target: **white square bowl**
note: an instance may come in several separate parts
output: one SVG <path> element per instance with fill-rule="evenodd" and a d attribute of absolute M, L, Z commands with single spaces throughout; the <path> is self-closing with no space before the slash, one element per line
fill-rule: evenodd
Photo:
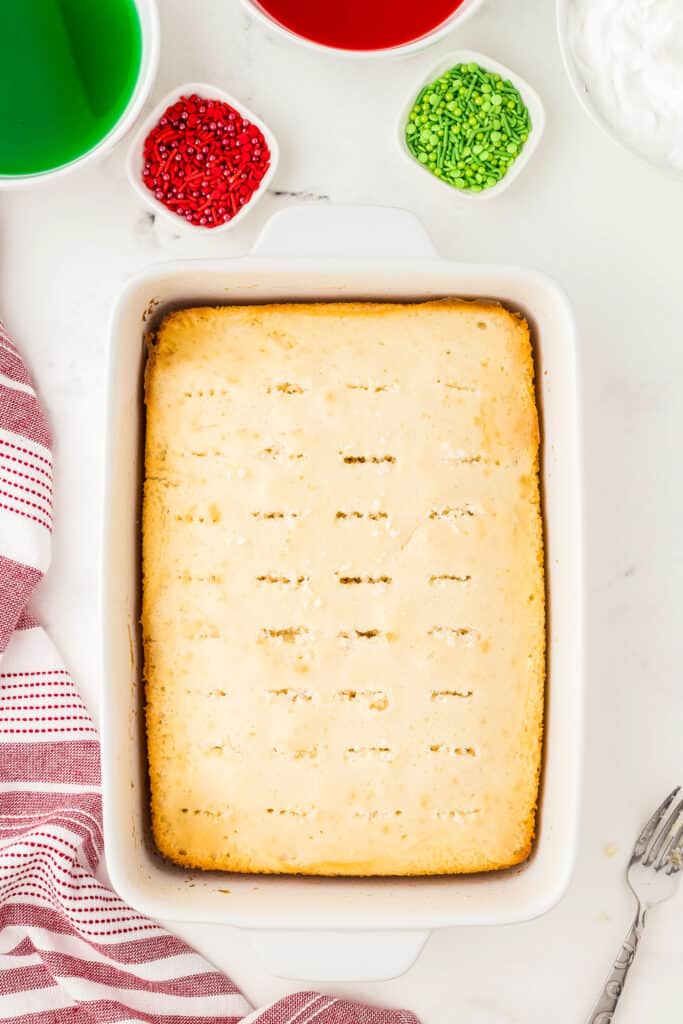
<path fill-rule="evenodd" d="M 166 95 L 140 124 L 129 148 L 126 167 L 130 184 L 150 209 L 171 221 L 178 227 L 185 227 L 193 231 L 216 233 L 224 232 L 233 228 L 248 215 L 268 188 L 275 174 L 279 160 L 279 148 L 276 138 L 264 122 L 240 101 L 227 92 L 206 83 L 191 82 L 177 87 Z M 144 161 L 144 144 L 147 137 L 167 109 L 182 97 L 194 95 L 227 103 L 237 111 L 244 119 L 253 124 L 262 132 L 270 151 L 270 164 L 259 185 L 247 202 L 230 220 L 216 227 L 191 224 L 185 218 L 174 213 L 153 195 L 144 183 L 142 176 Z"/>
<path fill-rule="evenodd" d="M 439 259 L 416 218 L 399 210 L 332 206 L 289 208 L 270 219 L 253 254 L 241 259 L 183 261 L 146 268 L 126 285 L 114 308 L 110 336 L 106 508 L 103 574 L 104 670 L 102 747 L 105 827 L 108 867 L 114 886 L 130 904 L 153 918 L 237 925 L 249 929 L 273 973 L 306 979 L 371 980 L 395 976 L 410 966 L 430 929 L 458 925 L 500 925 L 526 920 L 548 911 L 563 896 L 572 872 L 577 834 L 582 753 L 583 637 L 582 609 L 583 583 L 581 467 L 576 338 L 571 310 L 561 290 L 543 274 L 515 267 L 458 263 Z M 418 301 L 449 296 L 497 299 L 528 317 L 532 329 L 543 440 L 542 471 L 548 601 L 548 672 L 543 779 L 537 837 L 531 858 L 519 867 L 486 875 L 415 878 L 327 878 L 195 872 L 176 867 L 155 852 L 149 824 L 139 612 L 140 604 L 140 515 L 144 426 L 143 381 L 147 332 L 165 312 L 184 306 L 330 300 Z"/>
<path fill-rule="evenodd" d="M 541 140 L 545 126 L 545 109 L 539 95 L 527 81 L 504 65 L 480 53 L 466 50 L 456 50 L 446 55 L 422 77 L 411 93 L 399 119 L 397 136 L 399 148 L 412 167 L 457 198 L 470 202 L 487 201 L 501 195 L 523 171 L 534 154 Z M 405 130 L 409 116 L 417 97 L 424 86 L 434 81 L 458 64 L 476 63 L 486 70 L 500 75 L 511 82 L 518 91 L 530 114 L 532 127 L 525 145 L 505 176 L 496 185 L 479 192 L 470 192 L 458 189 L 439 178 L 417 161 L 408 148 L 405 137 Z"/>

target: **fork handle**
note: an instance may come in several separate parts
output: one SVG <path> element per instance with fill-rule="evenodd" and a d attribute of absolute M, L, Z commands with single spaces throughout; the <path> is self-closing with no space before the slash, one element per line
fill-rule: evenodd
<path fill-rule="evenodd" d="M 630 968 L 633 962 L 644 927 L 646 916 L 646 908 L 639 904 L 638 912 L 629 932 L 625 939 L 604 986 L 603 991 L 589 1019 L 589 1024 L 611 1024 Z"/>

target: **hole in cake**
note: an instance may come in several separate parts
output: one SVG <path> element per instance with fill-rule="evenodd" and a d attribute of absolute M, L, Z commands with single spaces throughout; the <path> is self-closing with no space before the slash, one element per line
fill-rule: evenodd
<path fill-rule="evenodd" d="M 352 813 L 352 817 L 357 819 L 370 821 L 377 820 L 385 820 L 401 816 L 404 812 L 400 809 L 392 810 L 368 809 L 358 809 Z"/>
<path fill-rule="evenodd" d="M 458 820 L 463 821 L 470 817 L 478 815 L 481 813 L 480 809 L 475 808 L 473 809 L 461 810 L 457 809 L 447 810 L 441 810 L 437 809 L 434 813 L 436 818 L 440 820 Z"/>
<path fill-rule="evenodd" d="M 346 748 L 345 753 L 352 758 L 377 757 L 387 761 L 392 760 L 392 751 L 390 747 L 386 746 L 361 746 L 359 747 L 353 746 Z"/>
<path fill-rule="evenodd" d="M 477 328 L 481 330 L 486 330 L 488 326 L 486 322 L 482 321 L 478 321 L 477 324 Z"/>
<path fill-rule="evenodd" d="M 281 382 L 276 384 L 266 386 L 265 390 L 267 394 L 278 393 L 290 395 L 300 395 L 305 393 L 308 389 L 298 384 L 289 382 Z"/>
<path fill-rule="evenodd" d="M 272 747 L 273 753 L 291 760 L 314 759 L 318 754 L 318 746 L 309 748 L 289 749 L 276 747 Z"/>
<path fill-rule="evenodd" d="M 473 691 L 441 690 L 433 690 L 431 694 L 431 700 L 437 702 L 443 702 L 452 699 L 470 699 L 473 695 Z"/>
<path fill-rule="evenodd" d="M 475 517 L 477 513 L 467 504 L 462 506 L 447 506 L 441 509 L 433 509 L 429 515 L 429 520 L 453 519 Z"/>
<path fill-rule="evenodd" d="M 336 512 L 336 519 L 344 520 L 349 519 L 361 520 L 364 519 L 375 521 L 385 520 L 389 518 L 388 512 L 377 511 L 366 513 L 356 510 L 348 512 L 340 510 Z"/>
<path fill-rule="evenodd" d="M 382 691 L 372 690 L 363 690 L 346 689 L 337 692 L 335 696 L 337 700 L 341 700 L 351 702 L 358 700 L 367 704 L 368 708 L 372 710 L 383 711 L 388 707 L 389 701 L 387 694 Z"/>
<path fill-rule="evenodd" d="M 453 582 L 460 583 L 466 583 L 472 580 L 471 575 L 465 575 L 461 576 L 454 574 L 438 574 L 430 576 L 429 583 L 432 585 L 444 584 Z"/>
<path fill-rule="evenodd" d="M 194 575 L 188 569 L 182 573 L 176 575 L 176 579 L 183 582 L 191 582 L 204 583 L 219 584 L 223 582 L 222 577 L 216 574 L 202 575 Z"/>
<path fill-rule="evenodd" d="M 280 448 L 276 446 L 271 446 L 260 450 L 258 454 L 260 459 L 266 459 L 278 462 L 282 462 L 283 460 L 296 461 L 304 458 L 304 454 L 300 452 L 291 452 Z"/>
<path fill-rule="evenodd" d="M 452 756 L 459 756 L 476 757 L 477 755 L 475 748 L 471 747 L 463 747 L 451 746 L 447 744 L 439 743 L 441 744 L 432 744 L 429 749 L 431 753 L 440 753 Z"/>
<path fill-rule="evenodd" d="M 300 513 L 292 511 L 277 510 L 275 511 L 252 511 L 251 516 L 258 520 L 279 520 L 296 519 L 300 517 Z"/>
<path fill-rule="evenodd" d="M 183 391 L 183 397 L 190 398 L 196 397 L 203 398 L 207 396 L 211 397 L 220 396 L 226 396 L 228 392 L 226 388 L 215 389 L 214 387 L 207 390 Z"/>
<path fill-rule="evenodd" d="M 202 524 L 208 521 L 206 515 L 196 515 L 190 512 L 182 514 L 175 514 L 175 521 L 190 524 L 197 522 Z M 220 520 L 220 510 L 213 504 L 208 511 L 209 519 L 212 525 L 216 525 Z"/>
<path fill-rule="evenodd" d="M 475 393 L 476 389 L 469 385 L 464 384 L 454 379 L 437 379 L 436 383 L 441 385 L 448 389 L 468 393 Z"/>
<path fill-rule="evenodd" d="M 207 626 L 196 633 L 192 634 L 187 637 L 190 641 L 208 639 L 217 639 L 221 636 L 218 627 L 213 627 Z"/>
<path fill-rule="evenodd" d="M 449 450 L 444 454 L 443 461 L 453 464 L 460 465 L 467 465 L 480 464 L 485 461 L 483 455 L 479 454 L 473 455 L 457 453 L 451 450 Z"/>
<path fill-rule="evenodd" d="M 345 631 L 341 631 L 337 634 L 338 638 L 343 640 L 358 639 L 374 639 L 381 636 L 381 631 L 377 629 L 361 630 L 356 629 L 351 633 Z"/>
<path fill-rule="evenodd" d="M 264 627 L 260 630 L 259 639 L 263 641 L 268 641 L 272 640 L 283 643 L 294 644 L 300 641 L 310 634 L 309 628 L 302 626 L 291 626 L 280 628 L 270 628 Z"/>
<path fill-rule="evenodd" d="M 271 689 L 266 692 L 275 699 L 283 699 L 291 703 L 302 702 L 312 702 L 312 694 L 306 690 L 287 687 L 279 689 Z"/>
<path fill-rule="evenodd" d="M 276 814 L 280 816 L 284 816 L 300 818 L 308 817 L 316 813 L 316 808 L 266 808 L 266 814 Z"/>
<path fill-rule="evenodd" d="M 397 460 L 395 456 L 389 454 L 383 455 L 344 455 L 343 451 L 338 452 L 342 458 L 344 463 L 348 465 L 361 464 L 395 464 Z"/>
<path fill-rule="evenodd" d="M 474 632 L 470 628 L 461 627 L 433 626 L 428 632 L 428 635 L 452 645 L 458 641 L 463 640 L 469 643 L 473 642 L 475 638 Z"/>
<path fill-rule="evenodd" d="M 338 582 L 342 585 L 365 585 L 388 584 L 392 584 L 392 578 L 385 575 L 379 576 L 339 576 Z"/>
<path fill-rule="evenodd" d="M 294 577 L 290 577 L 282 575 L 270 574 L 265 574 L 254 577 L 258 583 L 265 583 L 271 585 L 277 585 L 297 589 L 310 582 L 310 576 L 300 575 Z"/>
<path fill-rule="evenodd" d="M 362 383 L 349 383 L 346 385 L 347 389 L 354 390 L 370 391 L 374 393 L 379 393 L 398 390 L 398 383 L 396 382 L 377 385 Z"/>

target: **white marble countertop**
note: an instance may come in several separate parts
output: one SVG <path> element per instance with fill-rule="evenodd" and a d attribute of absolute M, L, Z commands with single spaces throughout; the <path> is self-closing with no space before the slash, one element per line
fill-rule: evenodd
<path fill-rule="evenodd" d="M 268 216 L 288 203 L 360 202 L 402 206 L 418 213 L 443 255 L 464 260 L 511 262 L 543 269 L 565 286 L 576 310 L 581 337 L 586 466 L 588 659 L 586 775 L 581 840 L 576 875 L 564 903 L 538 922 L 505 928 L 443 931 L 433 936 L 414 969 L 397 981 L 342 987 L 351 996 L 414 1009 L 425 1024 L 461 1021 L 471 1024 L 566 1024 L 585 1020 L 634 909 L 623 880 L 624 861 L 638 827 L 657 801 L 683 776 L 680 601 L 683 595 L 680 440 L 683 436 L 680 235 L 683 218 L 683 184 L 634 159 L 601 134 L 580 110 L 561 67 L 551 0 L 488 0 L 479 14 L 439 46 L 402 61 L 357 64 L 317 55 L 278 39 L 248 19 L 237 0 L 161 0 L 162 60 L 152 101 L 179 82 L 201 79 L 213 82 L 246 101 L 271 125 L 281 141 L 282 157 L 274 188 L 246 222 L 229 235 L 189 235 L 148 216 L 124 177 L 125 142 L 97 164 L 40 189 L 0 194 L 0 312 L 33 368 L 56 434 L 57 498 L 54 563 L 36 604 L 96 716 L 101 682 L 97 571 L 102 518 L 105 362 L 108 310 L 128 274 L 154 260 L 245 253 Z M 456 47 L 474 48 L 499 59 L 528 77 L 544 98 L 549 121 L 541 148 L 527 171 L 501 198 L 484 205 L 458 203 L 397 157 L 394 121 L 413 83 L 443 54 Z M 683 960 L 682 895 L 653 913 L 643 947 L 625 995 L 619 1021 L 628 1024 L 660 1019 L 680 1004 L 679 973 Z M 186 925 L 178 931 L 227 971 L 257 1004 L 296 987 L 266 975 L 237 930 Z"/>

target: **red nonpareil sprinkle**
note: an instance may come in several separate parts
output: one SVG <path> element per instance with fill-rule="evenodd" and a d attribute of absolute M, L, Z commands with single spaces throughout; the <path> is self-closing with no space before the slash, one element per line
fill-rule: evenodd
<path fill-rule="evenodd" d="M 247 204 L 260 185 L 270 165 L 271 155 L 264 134 L 225 101 L 202 98 L 195 94 L 180 99 L 167 108 L 157 124 L 149 133 L 144 144 L 142 180 L 155 198 L 175 214 L 192 224 L 213 228 L 230 221 Z"/>

